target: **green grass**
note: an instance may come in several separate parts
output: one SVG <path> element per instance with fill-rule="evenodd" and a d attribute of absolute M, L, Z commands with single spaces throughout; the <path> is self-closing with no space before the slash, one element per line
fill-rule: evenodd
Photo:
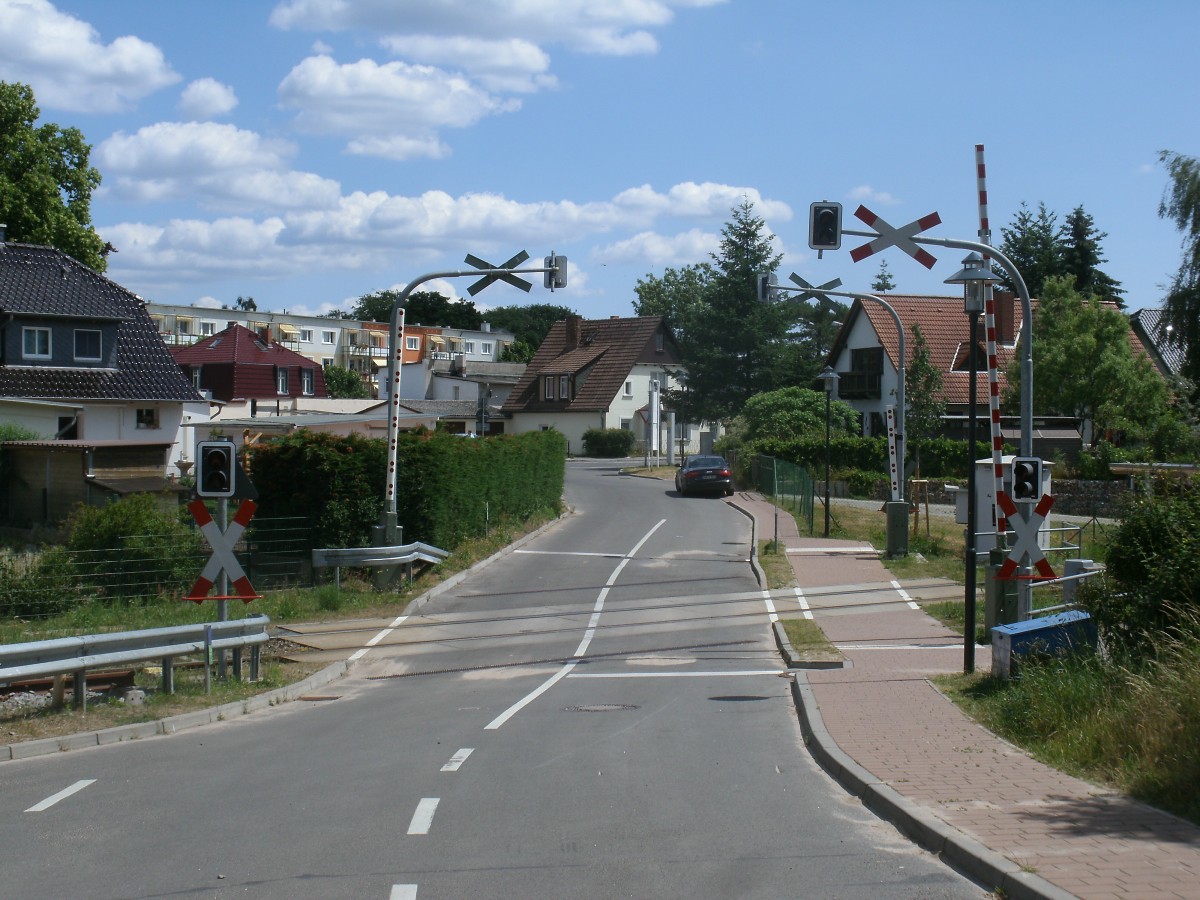
<path fill-rule="evenodd" d="M 780 620 L 792 647 L 795 651 L 799 660 L 806 661 L 840 660 L 844 657 L 828 640 L 822 630 L 814 621 L 801 618 L 788 618 Z"/>
<path fill-rule="evenodd" d="M 1194 636 L 1161 645 L 1157 660 L 1121 665 L 1089 654 L 1024 664 L 1018 679 L 1004 680 L 985 675 L 939 676 L 936 683 L 963 709 L 989 729 L 1025 749 L 1045 763 L 1091 781 L 1111 786 L 1143 801 L 1200 824 L 1200 677 L 1200 637 Z"/>

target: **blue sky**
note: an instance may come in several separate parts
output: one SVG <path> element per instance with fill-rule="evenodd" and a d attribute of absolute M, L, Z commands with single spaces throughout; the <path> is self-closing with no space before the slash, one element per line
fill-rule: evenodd
<path fill-rule="evenodd" d="M 850 214 L 861 202 L 896 227 L 937 210 L 943 220 L 930 236 L 974 240 L 978 227 L 974 146 L 985 144 L 991 222 L 997 242 L 1023 201 L 1065 215 L 1081 203 L 1104 232 L 1105 271 L 1123 284 L 1129 309 L 1158 305 L 1180 258 L 1180 236 L 1156 211 L 1167 182 L 1158 151 L 1200 155 L 1200 78 L 1193 63 L 1200 8 L 1193 0 L 1007 0 L 1001 3 L 768 0 L 313 0 L 170 2 L 159 0 L 0 0 L 0 80 L 32 84 L 44 119 L 83 130 L 105 182 L 93 198 L 92 223 L 119 251 L 109 257 L 109 276 L 151 301 L 212 306 L 252 295 L 260 307 L 319 315 L 432 271 L 459 269 L 467 252 L 498 263 L 522 248 L 538 259 L 554 250 L 570 258 L 570 284 L 553 295 L 537 284 L 529 295 L 498 283 L 475 297 L 478 307 L 552 301 L 591 317 L 631 314 L 638 278 L 708 259 L 733 206 L 749 197 L 784 253 L 780 281 L 793 271 L 815 284 L 839 276 L 848 290 L 867 290 L 884 258 L 900 292 L 954 294 L 942 281 L 958 270 L 963 252 L 929 247 L 939 261 L 930 272 L 896 249 L 853 264 L 853 237 L 819 261 L 807 245 L 807 209 L 812 200 L 839 200 Z M 465 296 L 468 278 L 432 284 L 451 296 Z"/>

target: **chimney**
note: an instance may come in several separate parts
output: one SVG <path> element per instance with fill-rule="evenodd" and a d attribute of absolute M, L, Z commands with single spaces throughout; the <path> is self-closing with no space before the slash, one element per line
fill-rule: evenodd
<path fill-rule="evenodd" d="M 568 349 L 575 349 L 582 345 L 582 317 L 577 315 L 567 316 L 565 323 L 565 341 Z"/>
<path fill-rule="evenodd" d="M 996 342 L 1000 345 L 1011 345 L 1015 343 L 1015 295 L 1010 291 L 994 290 L 993 295 Z"/>

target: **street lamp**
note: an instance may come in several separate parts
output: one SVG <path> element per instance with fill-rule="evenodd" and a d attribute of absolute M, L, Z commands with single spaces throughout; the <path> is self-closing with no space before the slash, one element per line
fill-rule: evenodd
<path fill-rule="evenodd" d="M 831 397 L 839 378 L 838 374 L 832 367 L 827 365 L 817 377 L 822 381 L 826 397 L 825 462 L 824 537 L 828 538 L 830 534 L 830 498 L 831 456 Z"/>
<path fill-rule="evenodd" d="M 963 261 L 963 268 L 945 281 L 946 284 L 961 284 L 964 288 L 964 310 L 970 322 L 969 350 L 968 445 L 968 488 L 966 548 L 965 552 L 964 671 L 969 674 L 974 671 L 976 596 L 976 533 L 977 529 L 976 488 L 976 431 L 977 333 L 979 315 L 985 311 L 987 297 L 993 284 L 1002 280 L 992 272 L 980 253 L 971 251 Z"/>

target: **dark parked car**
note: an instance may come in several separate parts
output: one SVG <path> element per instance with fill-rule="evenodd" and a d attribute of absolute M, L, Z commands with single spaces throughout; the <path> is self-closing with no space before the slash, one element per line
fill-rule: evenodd
<path fill-rule="evenodd" d="M 675 489 L 681 494 L 695 493 L 705 491 L 722 492 L 726 495 L 732 495 L 734 491 L 731 470 L 725 459 L 719 456 L 702 456 L 692 456 L 675 472 Z"/>

